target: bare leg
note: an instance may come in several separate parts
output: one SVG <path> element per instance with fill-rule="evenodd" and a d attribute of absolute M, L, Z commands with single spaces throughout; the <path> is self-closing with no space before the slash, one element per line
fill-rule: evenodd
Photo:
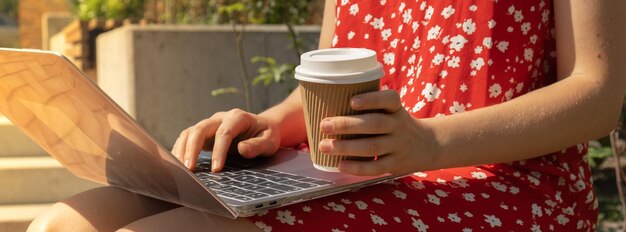
<path fill-rule="evenodd" d="M 192 209 L 184 207 L 180 207 L 136 221 L 119 230 L 121 232 L 132 231 L 136 232 L 145 231 L 185 231 L 187 232 L 202 231 L 260 231 L 260 229 L 250 222 L 245 219 L 231 219 L 202 212 Z"/>
<path fill-rule="evenodd" d="M 137 220 L 175 208 L 180 206 L 136 194 L 122 189 L 111 187 L 103 187 L 86 191 L 61 202 L 55 204 L 34 220 L 27 231 L 113 231 Z"/>

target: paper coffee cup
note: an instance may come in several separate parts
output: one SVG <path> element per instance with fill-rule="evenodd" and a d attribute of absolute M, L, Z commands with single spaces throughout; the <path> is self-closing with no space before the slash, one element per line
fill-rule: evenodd
<path fill-rule="evenodd" d="M 350 105 L 351 98 L 356 95 L 379 90 L 379 80 L 383 75 L 382 66 L 376 59 L 376 53 L 372 50 L 357 48 L 335 48 L 317 50 L 305 53 L 301 57 L 301 63 L 296 69 L 295 78 L 300 81 L 300 89 L 302 96 L 307 132 L 312 161 L 315 168 L 323 171 L 338 172 L 338 165 L 341 160 L 358 158 L 357 157 L 328 155 L 318 151 L 319 142 L 324 139 L 353 139 L 362 135 L 331 135 L 323 134 L 320 129 L 320 123 L 324 118 L 336 116 L 355 115 L 363 112 L 353 110 Z"/>

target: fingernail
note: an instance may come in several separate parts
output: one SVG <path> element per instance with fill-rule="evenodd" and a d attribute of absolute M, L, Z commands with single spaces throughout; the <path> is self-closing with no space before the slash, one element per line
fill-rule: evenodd
<path fill-rule="evenodd" d="M 326 140 L 322 140 L 319 144 L 319 149 L 321 152 L 325 152 L 326 153 L 331 151 L 332 150 L 332 146 L 331 142 L 330 142 Z"/>
<path fill-rule="evenodd" d="M 364 105 L 363 99 L 362 99 L 359 97 L 353 97 L 351 101 L 352 108 L 359 108 Z"/>
<path fill-rule="evenodd" d="M 326 120 L 326 119 L 322 121 L 320 126 L 323 133 L 328 133 L 332 132 L 334 125 L 331 120 Z"/>
<path fill-rule="evenodd" d="M 191 160 L 187 159 L 184 161 L 184 165 L 188 168 L 190 168 L 190 161 Z"/>

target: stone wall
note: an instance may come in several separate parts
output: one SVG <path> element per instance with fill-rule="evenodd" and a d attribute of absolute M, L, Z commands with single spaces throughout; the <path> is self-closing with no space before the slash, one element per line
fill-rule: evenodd
<path fill-rule="evenodd" d="M 171 148 L 180 131 L 219 111 L 245 107 L 244 94 L 226 94 L 218 96 L 211 96 L 211 91 L 218 88 L 233 86 L 242 90 L 241 74 L 233 34 L 230 26 L 127 26 L 102 34 L 97 41 L 97 56 L 98 84 L 132 116 L 158 140 L 167 147 Z M 252 56 L 271 56 L 282 62 L 299 63 L 299 58 L 289 47 L 291 43 L 284 26 L 248 26 L 244 39 L 245 59 L 248 64 L 248 72 L 251 77 L 256 76 L 258 65 L 249 64 Z M 281 101 L 294 88 L 295 82 L 291 85 L 275 84 L 266 87 L 262 85 L 253 87 L 253 112 L 259 112 Z M 320 27 L 315 26 L 296 28 L 300 31 L 307 51 L 317 48 Z"/>
<path fill-rule="evenodd" d="M 70 12 L 70 7 L 67 0 L 19 0 L 19 24 L 20 46 L 23 48 L 31 48 L 42 49 L 42 14 L 53 12 L 57 13 Z"/>

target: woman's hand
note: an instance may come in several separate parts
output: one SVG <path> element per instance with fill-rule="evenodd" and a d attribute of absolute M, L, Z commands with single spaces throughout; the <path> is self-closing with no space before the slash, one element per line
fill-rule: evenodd
<path fill-rule="evenodd" d="M 212 157 L 212 172 L 218 172 L 222 169 L 229 149 L 234 141 L 240 141 L 236 146 L 240 154 L 246 158 L 252 158 L 262 155 L 268 156 L 273 154 L 278 150 L 280 143 L 280 138 L 279 131 L 274 123 L 267 119 L 260 116 L 237 109 L 234 109 L 227 112 L 219 112 L 210 117 L 183 131 L 182 131 L 173 148 L 172 152 L 184 165 L 192 170 L 195 168 L 200 150 L 213 150 Z"/>
<path fill-rule="evenodd" d="M 364 157 L 379 157 L 375 160 L 369 161 L 360 161 L 342 160 L 339 166 L 340 171 L 356 175 L 377 175 L 386 173 L 403 174 L 420 170 L 427 169 L 434 159 L 435 140 L 432 135 L 431 131 L 414 118 L 402 107 L 398 94 L 391 90 L 367 93 L 355 96 L 351 100 L 351 107 L 356 110 L 380 110 L 385 112 L 379 113 L 368 113 L 360 115 L 332 117 L 326 118 L 320 123 L 321 131 L 327 134 L 362 134 L 375 135 L 371 137 L 349 140 L 336 140 L 330 139 L 322 140 L 319 145 L 319 151 L 333 155 L 344 155 Z"/>

